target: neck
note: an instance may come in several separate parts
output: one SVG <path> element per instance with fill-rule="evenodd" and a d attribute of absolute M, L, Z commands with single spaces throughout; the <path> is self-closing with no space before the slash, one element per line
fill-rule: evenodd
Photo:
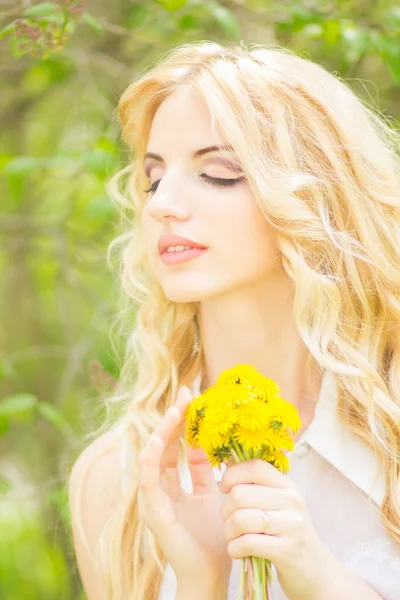
<path fill-rule="evenodd" d="M 222 371 L 238 364 L 253 364 L 259 372 L 277 382 L 281 388 L 283 397 L 305 413 L 313 408 L 318 398 L 322 379 L 321 369 L 310 359 L 310 355 L 297 331 L 292 317 L 293 303 L 291 286 L 284 294 L 281 289 L 274 295 L 271 291 L 267 297 L 256 294 L 252 295 L 248 293 L 227 299 L 208 300 L 201 303 L 198 318 L 200 332 L 204 353 L 204 371 L 202 375 L 201 392 L 213 385 Z M 310 361 L 309 376 L 307 376 L 307 365 Z"/>

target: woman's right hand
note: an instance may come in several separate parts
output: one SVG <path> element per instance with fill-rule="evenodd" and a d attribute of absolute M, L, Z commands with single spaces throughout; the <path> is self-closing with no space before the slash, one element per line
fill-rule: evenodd
<path fill-rule="evenodd" d="M 145 446 L 139 455 L 139 489 L 138 494 L 139 514 L 156 538 L 173 569 L 178 581 L 199 581 L 199 576 L 202 581 L 221 579 L 228 582 L 232 564 L 224 534 L 224 525 L 220 512 L 223 497 L 217 486 L 212 467 L 203 449 L 194 449 L 186 444 L 186 455 L 193 486 L 193 493 L 188 493 L 181 487 L 178 466 L 180 445 L 179 441 L 185 426 L 185 411 L 192 398 L 190 390 L 184 385 L 180 390 L 176 403 L 167 410 L 162 421 L 150 436 Z"/>

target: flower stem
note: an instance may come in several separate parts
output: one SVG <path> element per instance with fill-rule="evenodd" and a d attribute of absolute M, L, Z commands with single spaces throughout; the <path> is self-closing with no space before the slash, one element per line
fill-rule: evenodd
<path fill-rule="evenodd" d="M 259 562 L 259 558 L 257 557 L 252 557 L 253 566 L 254 572 L 254 582 L 255 592 L 254 599 L 257 600 L 263 600 L 260 596 L 260 581 Z"/>
<path fill-rule="evenodd" d="M 241 462 L 241 460 L 236 451 L 232 446 L 230 449 L 231 454 L 234 459 L 235 463 L 237 464 Z"/>
<path fill-rule="evenodd" d="M 240 460 L 243 461 L 245 460 L 244 452 L 243 451 L 235 440 L 233 438 L 233 444 L 232 444 Z"/>
<path fill-rule="evenodd" d="M 243 557 L 240 562 L 241 562 L 241 567 L 240 580 L 238 592 L 236 599 L 237 600 L 243 600 L 244 596 L 244 586 L 245 564 L 245 560 Z"/>
<path fill-rule="evenodd" d="M 265 559 L 261 559 L 261 575 L 262 595 L 262 600 L 267 600 L 266 580 L 266 576 L 267 562 Z"/>

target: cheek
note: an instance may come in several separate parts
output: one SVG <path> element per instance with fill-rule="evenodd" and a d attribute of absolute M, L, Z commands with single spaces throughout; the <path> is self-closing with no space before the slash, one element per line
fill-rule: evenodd
<path fill-rule="evenodd" d="M 159 233 L 158 235 L 157 230 L 157 223 L 152 220 L 149 216 L 143 213 L 141 219 L 141 233 L 143 246 L 148 260 L 154 272 L 157 270 L 157 264 L 158 252 L 157 245 Z"/>
<path fill-rule="evenodd" d="M 223 260 L 236 264 L 240 271 L 264 272 L 273 270 L 277 265 L 276 257 L 277 253 L 273 228 L 267 221 L 251 195 L 243 194 L 232 199 L 229 211 L 227 207 L 210 221 L 213 225 L 213 232 L 210 239 L 215 239 L 216 245 L 224 256 Z M 218 231 L 214 230 L 218 225 Z"/>
<path fill-rule="evenodd" d="M 141 219 L 141 229 L 143 244 L 147 254 L 149 255 L 152 244 L 154 244 L 154 231 L 152 231 L 151 221 L 149 217 L 143 212 Z"/>

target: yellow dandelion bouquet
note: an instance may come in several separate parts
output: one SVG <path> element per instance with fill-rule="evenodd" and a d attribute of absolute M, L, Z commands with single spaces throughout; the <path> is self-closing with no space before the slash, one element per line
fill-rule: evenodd
<path fill-rule="evenodd" d="M 283 450 L 291 450 L 295 447 L 291 436 L 301 428 L 301 421 L 296 408 L 280 396 L 281 390 L 277 383 L 259 373 L 253 365 L 242 364 L 222 372 L 218 378 L 215 385 L 206 389 L 201 395 L 193 399 L 186 411 L 186 442 L 194 448 L 201 448 L 205 451 L 212 466 L 220 468 L 221 464 L 232 460 L 237 463 L 255 458 L 262 459 L 273 465 L 282 473 L 288 473 L 290 469 L 289 461 Z M 242 558 L 241 578 L 238 600 L 243 592 L 246 600 L 266 600 L 270 599 L 271 561 L 257 557 Z"/>

